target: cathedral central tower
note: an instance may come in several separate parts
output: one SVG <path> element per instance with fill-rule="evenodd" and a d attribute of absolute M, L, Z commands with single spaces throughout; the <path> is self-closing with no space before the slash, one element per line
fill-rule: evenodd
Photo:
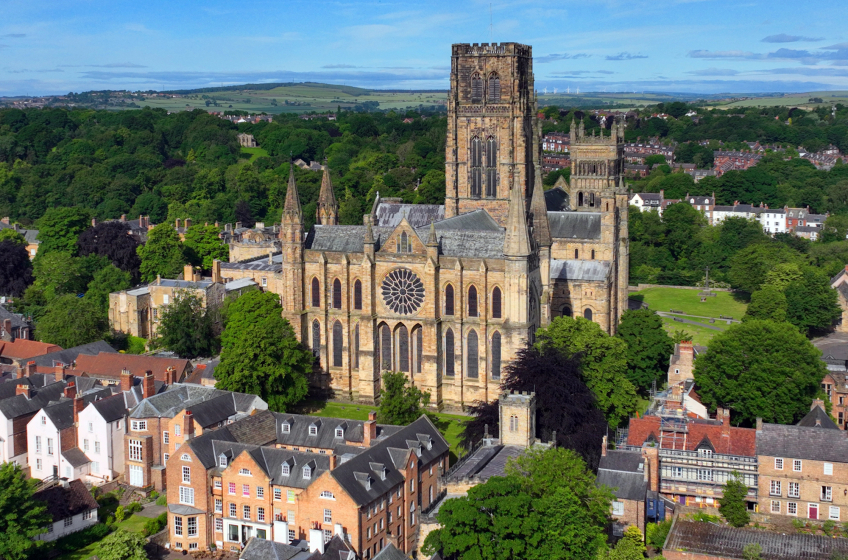
<path fill-rule="evenodd" d="M 450 217 L 483 208 L 502 226 L 506 225 L 511 188 L 520 189 L 521 197 L 529 207 L 539 155 L 539 149 L 531 46 L 515 43 L 494 44 L 453 44 L 452 49 L 446 154 L 446 197 L 445 216 Z"/>

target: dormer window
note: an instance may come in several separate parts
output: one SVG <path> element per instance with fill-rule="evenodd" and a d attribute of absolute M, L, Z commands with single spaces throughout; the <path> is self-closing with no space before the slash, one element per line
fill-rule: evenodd
<path fill-rule="evenodd" d="M 291 429 L 290 431 L 291 426 L 288 422 L 284 422 L 282 425 L 282 433 L 290 433 Z"/>
<path fill-rule="evenodd" d="M 225 454 L 221 454 L 219 457 L 219 466 L 222 467 L 227 467 L 228 463 L 228 462 L 227 458 Z"/>
<path fill-rule="evenodd" d="M 340 439 L 344 437 L 344 430 L 341 428 L 336 428 L 335 433 L 335 437 Z"/>
<path fill-rule="evenodd" d="M 304 466 L 302 471 L 304 480 L 305 479 L 311 479 L 312 469 L 308 466 Z"/>
<path fill-rule="evenodd" d="M 698 456 L 704 458 L 712 458 L 713 456 L 713 452 L 711 449 L 705 448 L 700 448 L 702 449 L 698 449 Z"/>
<path fill-rule="evenodd" d="M 282 464 L 282 468 L 281 472 L 282 476 L 289 476 L 290 472 L 290 466 L 286 463 Z"/>
<path fill-rule="evenodd" d="M 309 434 L 310 436 L 314 436 L 317 435 L 318 431 L 318 429 L 316 425 L 310 425 L 309 430 Z"/>

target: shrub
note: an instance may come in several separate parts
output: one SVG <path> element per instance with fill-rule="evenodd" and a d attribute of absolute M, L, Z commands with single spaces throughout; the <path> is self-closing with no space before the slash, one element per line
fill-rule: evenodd
<path fill-rule="evenodd" d="M 104 538 L 112 530 L 108 525 L 99 523 L 89 527 L 58 539 L 55 544 L 55 549 L 61 554 L 67 554 L 75 552 L 87 546 Z"/>
<path fill-rule="evenodd" d="M 704 522 L 718 523 L 720 521 L 720 517 L 716 515 L 712 515 L 702 512 L 697 512 L 689 515 L 693 521 Z"/>
<path fill-rule="evenodd" d="M 163 529 L 167 523 L 167 513 L 164 513 L 156 518 L 152 518 L 147 521 L 144 526 L 142 533 L 145 536 L 149 536 L 157 533 Z"/>
<path fill-rule="evenodd" d="M 804 521 L 803 521 L 799 519 L 796 518 L 792 519 L 792 524 L 794 528 L 798 530 L 803 529 L 805 525 Z"/>
<path fill-rule="evenodd" d="M 161 506 L 166 506 L 167 504 L 167 496 L 163 494 L 163 495 L 159 496 L 156 501 L 155 504 Z"/>
<path fill-rule="evenodd" d="M 651 523 L 646 526 L 646 541 L 657 550 L 661 550 L 663 546 L 671 527 L 672 522 L 670 519 L 659 523 Z"/>
<path fill-rule="evenodd" d="M 115 518 L 118 523 L 122 522 L 126 516 L 126 512 L 124 506 L 118 506 L 118 507 L 115 512 Z"/>
<path fill-rule="evenodd" d="M 160 496 L 159 492 L 155 491 L 155 490 L 151 492 L 148 497 L 150 500 L 151 501 L 155 501 Z"/>
<path fill-rule="evenodd" d="M 125 508 L 125 514 L 128 516 L 135 513 L 142 511 L 143 507 L 139 502 L 130 502 Z"/>

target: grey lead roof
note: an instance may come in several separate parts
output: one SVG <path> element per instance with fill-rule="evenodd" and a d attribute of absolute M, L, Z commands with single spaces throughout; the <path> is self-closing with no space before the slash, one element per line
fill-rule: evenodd
<path fill-rule="evenodd" d="M 72 467 L 76 468 L 82 466 L 91 462 L 85 454 L 77 447 L 72 448 L 62 452 L 63 457 L 70 463 Z"/>
<path fill-rule="evenodd" d="M 556 212 L 569 211 L 571 210 L 568 193 L 560 187 L 556 187 L 544 192 L 546 208 L 549 212 Z"/>
<path fill-rule="evenodd" d="M 413 228 L 428 226 L 432 222 L 437 222 L 444 220 L 445 212 L 445 205 L 411 204 L 390 203 L 380 202 L 376 210 L 377 227 L 384 227 L 395 228 L 405 217 Z"/>
<path fill-rule="evenodd" d="M 240 560 L 305 560 L 311 556 L 307 541 L 300 541 L 301 546 L 294 546 L 258 538 L 254 537 L 249 540 L 239 556 Z"/>
<path fill-rule="evenodd" d="M 95 401 L 92 404 L 104 420 L 108 423 L 110 423 L 123 418 L 127 416 L 127 411 L 124 396 L 121 392 L 115 395 Z"/>
<path fill-rule="evenodd" d="M 605 456 L 601 457 L 596 483 L 599 486 L 603 485 L 612 488 L 615 495 L 618 499 L 641 501 L 645 500 L 648 487 L 645 479 L 644 472 L 640 467 L 644 470 L 644 460 L 639 452 L 608 450 Z"/>
<path fill-rule="evenodd" d="M 611 266 L 611 263 L 607 261 L 591 260 L 565 260 L 551 259 L 550 270 L 550 276 L 552 280 L 572 280 L 595 281 L 603 281 L 608 278 Z"/>
<path fill-rule="evenodd" d="M 761 430 L 756 431 L 757 454 L 765 456 L 819 461 L 844 462 L 848 454 L 848 439 L 842 430 L 835 430 L 822 427 L 810 427 L 790 425 L 764 424 Z"/>
<path fill-rule="evenodd" d="M 409 556 L 408 556 L 395 547 L 395 545 L 389 542 L 379 553 L 373 556 L 373 560 L 409 560 Z"/>
<path fill-rule="evenodd" d="M 504 228 L 500 227 L 497 223 L 486 210 L 481 209 L 449 218 L 433 224 L 437 232 L 448 230 L 466 230 L 489 231 L 503 231 Z M 414 226 L 418 231 L 420 238 L 422 229 L 425 233 L 422 239 L 426 239 L 429 232 L 429 222 L 426 229 L 422 226 Z"/>
<path fill-rule="evenodd" d="M 550 212 L 549 210 L 548 215 L 552 238 L 577 239 L 599 239 L 601 235 L 601 214 L 597 212 Z"/>
<path fill-rule="evenodd" d="M 268 405 L 257 396 L 231 392 L 198 385 L 182 383 L 169 386 L 167 390 L 145 399 L 131 411 L 129 417 L 134 418 L 173 417 L 186 408 L 192 408 L 199 404 L 223 395 L 228 395 L 233 401 L 236 412 L 250 412 L 254 409 L 266 410 Z"/>
<path fill-rule="evenodd" d="M 322 418 L 310 416 L 281 413 L 273 413 L 276 419 L 276 443 L 290 446 L 329 449 L 352 442 L 353 443 L 362 443 L 364 439 L 364 421 L 329 418 Z M 397 426 L 377 424 L 377 440 L 398 432 L 401 428 Z M 335 438 L 335 428 L 342 428 L 344 434 L 342 438 Z M 317 435 L 309 435 L 309 427 L 313 425 L 317 427 Z M 282 432 L 284 423 L 289 423 L 289 432 Z"/>
<path fill-rule="evenodd" d="M 810 412 L 801 419 L 796 425 L 804 427 L 819 427 L 827 429 L 839 429 L 835 422 L 832 419 L 820 406 L 813 406 Z"/>

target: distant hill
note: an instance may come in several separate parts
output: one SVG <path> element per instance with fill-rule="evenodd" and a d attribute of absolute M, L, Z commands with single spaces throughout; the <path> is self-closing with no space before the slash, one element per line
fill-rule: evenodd
<path fill-rule="evenodd" d="M 190 89 L 159 91 L 158 93 L 187 95 L 194 94 L 248 91 L 266 91 L 279 88 L 306 86 L 317 88 L 336 90 L 352 96 L 367 94 L 369 90 L 352 86 L 337 85 L 312 82 L 290 82 L 288 83 L 273 83 L 251 84 L 225 86 Z"/>

